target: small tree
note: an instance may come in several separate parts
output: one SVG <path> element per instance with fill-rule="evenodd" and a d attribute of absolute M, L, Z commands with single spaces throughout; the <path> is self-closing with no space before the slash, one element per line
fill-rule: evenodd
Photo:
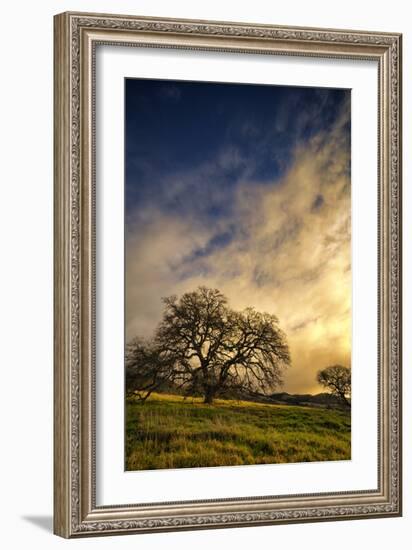
<path fill-rule="evenodd" d="M 319 371 L 317 375 L 317 381 L 334 395 L 340 399 L 345 405 L 350 406 L 351 388 L 351 369 L 341 365 L 333 365 Z"/>
<path fill-rule="evenodd" d="M 153 391 L 171 383 L 174 388 L 184 389 L 187 394 L 203 394 L 205 403 L 212 403 L 215 397 L 226 394 L 269 393 L 282 383 L 282 371 L 291 362 L 285 335 L 278 326 L 278 319 L 274 315 L 258 312 L 253 308 L 248 308 L 239 313 L 228 307 L 227 299 L 219 290 L 200 287 L 195 291 L 186 293 L 178 300 L 176 296 L 163 299 L 165 306 L 163 318 L 156 330 L 153 339 L 148 341 L 136 339 L 130 343 L 126 352 L 126 383 L 129 394 L 137 391 L 144 400 Z"/>

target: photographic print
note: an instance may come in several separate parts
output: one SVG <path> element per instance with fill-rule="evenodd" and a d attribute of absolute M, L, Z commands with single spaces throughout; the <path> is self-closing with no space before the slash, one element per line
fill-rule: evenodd
<path fill-rule="evenodd" d="M 125 79 L 126 176 L 125 189 L 125 343 L 126 347 L 125 428 L 125 470 L 140 470 L 344 460 L 351 459 L 351 125 L 350 90 L 342 89 L 161 80 Z"/>

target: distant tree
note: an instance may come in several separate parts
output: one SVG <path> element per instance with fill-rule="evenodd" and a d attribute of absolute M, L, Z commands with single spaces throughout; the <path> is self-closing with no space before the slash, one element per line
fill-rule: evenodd
<path fill-rule="evenodd" d="M 341 365 L 333 365 L 319 371 L 317 375 L 317 381 L 334 395 L 340 399 L 345 405 L 350 406 L 351 388 L 351 369 Z"/>
<path fill-rule="evenodd" d="M 205 403 L 211 404 L 216 396 L 252 393 L 269 394 L 281 384 L 283 371 L 290 363 L 290 356 L 285 334 L 280 329 L 275 315 L 261 313 L 250 307 L 240 312 L 230 309 L 225 296 L 218 290 L 202 286 L 195 291 L 186 293 L 178 300 L 176 296 L 164 298 L 165 309 L 162 320 L 151 340 L 134 339 L 128 346 L 126 352 L 126 387 L 129 394 L 134 393 L 145 399 L 154 391 L 168 384 L 174 388 L 184 390 L 187 394 L 202 395 Z"/>

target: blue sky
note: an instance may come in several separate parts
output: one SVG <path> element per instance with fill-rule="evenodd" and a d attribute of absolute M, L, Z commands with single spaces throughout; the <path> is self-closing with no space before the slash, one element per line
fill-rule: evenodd
<path fill-rule="evenodd" d="M 220 287 L 235 308 L 251 306 L 277 314 L 289 336 L 294 366 L 284 388 L 297 391 L 313 389 L 313 369 L 328 361 L 349 363 L 350 353 L 350 90 L 132 79 L 125 79 L 126 168 L 125 197 L 126 221 L 126 336 L 150 335 L 161 316 L 161 297 L 190 290 L 201 284 Z M 306 357 L 308 344 L 313 352 Z M 343 290 L 337 292 L 334 282 Z M 305 348 L 305 360 L 300 351 Z"/>
<path fill-rule="evenodd" d="M 314 135 L 331 127 L 339 114 L 339 109 L 347 99 L 347 90 L 257 85 L 222 84 L 177 81 L 126 79 L 126 207 L 128 213 L 153 201 L 164 200 L 164 207 L 177 213 L 183 213 L 190 209 L 210 220 L 225 216 L 231 200 L 215 200 L 204 188 L 210 186 L 210 165 L 215 165 L 213 185 L 224 189 L 230 195 L 240 181 L 272 183 L 283 175 L 290 165 L 296 145 L 304 143 Z M 190 187 L 190 195 L 185 188 L 171 195 L 166 191 L 174 180 L 197 171 L 197 177 Z M 348 122 L 347 129 L 349 140 L 350 126 Z"/>

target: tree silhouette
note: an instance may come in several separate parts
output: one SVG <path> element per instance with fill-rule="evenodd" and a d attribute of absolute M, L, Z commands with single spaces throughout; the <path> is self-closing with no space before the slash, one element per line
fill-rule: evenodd
<path fill-rule="evenodd" d="M 317 380 L 321 385 L 330 390 L 330 392 L 341 400 L 345 405 L 350 406 L 351 386 L 351 369 L 341 365 L 333 365 L 319 371 L 317 375 Z"/>
<path fill-rule="evenodd" d="M 218 290 L 201 286 L 196 291 L 184 293 L 180 300 L 175 296 L 162 299 L 165 305 L 163 318 L 151 340 L 134 339 L 128 346 L 126 352 L 126 385 L 128 394 L 135 393 L 145 400 L 154 390 L 170 385 L 183 390 L 188 394 L 202 394 L 205 402 L 211 404 L 216 396 L 226 395 L 268 394 L 281 384 L 283 371 L 290 363 L 290 355 L 285 335 L 279 327 L 277 316 L 266 313 L 261 313 L 250 307 L 240 312 L 229 309 L 226 297 Z"/>

